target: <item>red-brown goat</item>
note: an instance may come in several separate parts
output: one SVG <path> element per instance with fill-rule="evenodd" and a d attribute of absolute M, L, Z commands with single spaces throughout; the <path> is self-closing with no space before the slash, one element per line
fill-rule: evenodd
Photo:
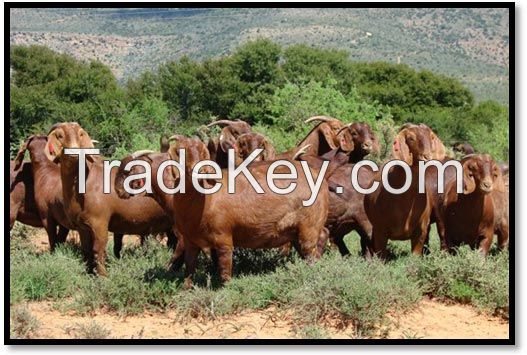
<path fill-rule="evenodd" d="M 24 162 L 19 168 L 15 170 L 15 161 L 10 161 L 10 231 L 13 227 L 16 220 L 20 221 L 21 223 L 36 227 L 42 227 L 42 223 L 40 219 L 34 198 L 32 167 L 31 162 Z"/>
<path fill-rule="evenodd" d="M 30 155 L 32 171 L 35 205 L 42 225 L 45 229 L 47 233 L 51 252 L 54 250 L 57 244 L 65 242 L 69 230 L 74 229 L 73 225 L 67 217 L 64 211 L 61 180 L 60 173 L 60 167 L 56 164 L 50 161 L 44 153 L 44 150 L 47 144 L 47 136 L 41 135 L 33 135 L 26 140 L 19 150 L 15 160 L 15 169 L 19 169 L 23 165 L 23 161 L 26 150 L 28 150 Z"/>
<path fill-rule="evenodd" d="M 372 251 L 384 258 L 386 257 L 386 247 L 388 239 L 403 240 L 411 239 L 412 253 L 421 255 L 426 241 L 432 207 L 432 199 L 427 187 L 424 193 L 418 193 L 419 160 L 427 161 L 434 157 L 434 150 L 437 150 L 436 146 L 440 141 L 430 128 L 424 125 L 405 124 L 398 133 L 392 148 L 393 156 L 397 159 L 405 161 L 411 168 L 412 180 L 408 190 L 400 194 L 390 193 L 382 184 L 372 193 L 365 196 L 364 204 L 366 213 L 373 226 L 372 233 Z M 397 189 L 402 187 L 406 179 L 405 171 L 399 166 L 395 166 L 388 172 L 388 181 L 393 188 Z M 381 172 L 376 174 L 375 180 L 380 181 Z"/>
<path fill-rule="evenodd" d="M 173 204 L 170 210 L 174 219 L 177 230 L 184 240 L 185 247 L 184 254 L 186 269 L 186 285 L 189 286 L 196 267 L 197 257 L 200 250 L 209 248 L 216 250 L 218 257 L 218 265 L 221 278 L 225 281 L 230 280 L 232 269 L 232 253 L 235 246 L 250 248 L 276 248 L 292 241 L 302 257 L 311 260 L 318 258 L 317 248 L 319 240 L 325 232 L 324 225 L 327 214 L 327 185 L 323 180 L 320 192 L 311 206 L 303 208 L 302 201 L 310 197 L 310 190 L 299 161 L 293 163 L 298 172 L 297 188 L 286 196 L 272 192 L 264 181 L 270 162 L 258 162 L 248 168 L 264 190 L 264 194 L 257 194 L 246 178 L 241 176 L 235 179 L 235 194 L 227 193 L 227 174 L 225 170 L 220 182 L 222 186 L 218 192 L 208 195 L 198 192 L 190 182 L 189 178 L 192 169 L 198 161 L 210 159 L 209 153 L 202 141 L 178 136 L 175 145 L 171 146 L 169 154 L 172 159 L 179 160 L 178 149 L 185 149 L 186 157 L 185 171 L 187 176 L 185 180 L 186 193 L 176 193 L 170 198 Z M 156 181 L 158 166 L 152 166 L 152 187 L 155 195 L 162 199 L 166 198 Z M 173 169 L 167 169 L 164 174 L 165 184 L 170 186 L 180 179 L 179 173 Z M 275 183 L 281 188 L 287 187 L 292 180 L 280 180 Z M 172 262 L 180 259 L 179 248 L 172 258 Z M 289 173 L 288 169 L 278 168 L 276 173 Z M 146 157 L 151 161 L 160 161 Z M 135 173 L 133 168 L 130 173 Z"/>
<path fill-rule="evenodd" d="M 103 163 L 101 159 L 87 156 L 86 163 L 86 193 L 81 194 L 78 189 L 77 183 L 79 179 L 79 156 L 63 154 L 63 148 L 94 148 L 91 139 L 78 123 L 60 123 L 54 125 L 50 130 L 45 152 L 50 160 L 59 160 L 65 212 L 68 217 L 75 227 L 79 231 L 83 253 L 90 271 L 95 267 L 98 274 L 102 276 L 106 275 L 105 261 L 108 236 L 108 230 L 120 234 L 144 234 L 164 232 L 170 229 L 173 223 L 171 219 L 155 201 L 147 197 L 139 197 L 130 201 L 121 200 L 113 189 L 110 194 L 103 193 Z M 115 185 L 116 169 L 112 169 L 110 176 L 110 187 Z"/>
<path fill-rule="evenodd" d="M 463 167 L 463 193 L 457 193 L 456 181 L 450 181 L 446 187 L 441 211 L 445 225 L 445 237 L 450 250 L 462 244 L 467 244 L 473 248 L 478 248 L 483 255 L 487 255 L 493 240 L 494 233 L 502 223 L 503 215 L 496 212 L 501 212 L 495 202 L 497 194 L 506 192 L 500 168 L 489 155 L 474 154 L 467 156 L 460 161 Z M 505 247 L 505 235 L 501 235 L 501 247 Z M 499 232 L 506 232 L 508 241 L 508 222 L 507 229 Z"/>

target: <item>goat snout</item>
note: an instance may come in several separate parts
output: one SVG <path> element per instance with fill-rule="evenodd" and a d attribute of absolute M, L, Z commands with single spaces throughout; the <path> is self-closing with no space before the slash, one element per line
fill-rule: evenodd
<path fill-rule="evenodd" d="M 490 179 L 486 179 L 481 182 L 480 187 L 482 191 L 488 193 L 492 191 L 493 185 L 492 181 Z"/>
<path fill-rule="evenodd" d="M 363 150 L 367 151 L 371 151 L 373 144 L 371 140 L 366 140 L 368 141 L 363 142 L 362 147 Z"/>

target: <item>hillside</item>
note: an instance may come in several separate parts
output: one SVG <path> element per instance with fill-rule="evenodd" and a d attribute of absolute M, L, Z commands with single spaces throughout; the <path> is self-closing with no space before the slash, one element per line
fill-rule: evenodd
<path fill-rule="evenodd" d="M 458 78 L 472 90 L 478 100 L 494 99 L 508 104 L 509 21 L 507 9 L 12 9 L 10 15 L 10 40 L 12 44 L 40 44 L 82 59 L 97 59 L 110 66 L 120 81 L 135 76 L 144 70 L 154 68 L 161 63 L 185 55 L 198 59 L 228 54 L 241 43 L 260 37 L 269 38 L 281 44 L 305 43 L 348 50 L 354 61 L 382 61 L 406 63 L 416 68 L 424 68 Z"/>

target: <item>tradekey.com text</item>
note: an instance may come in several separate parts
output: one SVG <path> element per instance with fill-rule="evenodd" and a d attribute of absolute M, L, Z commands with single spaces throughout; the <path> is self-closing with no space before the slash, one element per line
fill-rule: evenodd
<path fill-rule="evenodd" d="M 216 162 L 209 160 L 198 161 L 189 171 L 193 188 L 200 193 L 208 195 L 218 192 L 223 187 L 223 174 L 227 173 L 227 193 L 232 194 L 236 193 L 235 186 L 235 179 L 243 174 L 257 194 L 265 194 L 264 190 L 252 174 L 250 170 L 250 165 L 264 149 L 256 149 L 239 165 L 235 167 L 235 149 L 228 149 L 229 160 L 228 169 L 221 169 Z M 404 160 L 392 160 L 383 165 L 379 182 L 376 178 L 369 187 L 360 186 L 358 179 L 359 170 L 366 166 L 376 173 L 381 169 L 374 161 L 364 160 L 354 164 L 350 177 L 352 186 L 358 193 L 367 194 L 375 192 L 381 183 L 390 194 L 404 194 L 412 185 L 413 173 L 411 168 Z M 186 175 L 187 171 L 185 149 L 179 149 L 179 160 L 168 159 L 159 165 L 156 177 L 159 188 L 166 194 L 186 193 Z M 266 184 L 273 193 L 284 195 L 293 192 L 297 185 L 298 173 L 295 165 L 289 160 L 278 160 L 269 162 L 266 177 Z M 425 170 L 432 166 L 437 167 L 438 193 L 443 193 L 444 187 L 444 174 L 447 167 L 452 166 L 456 169 L 456 183 L 457 193 L 463 193 L 463 169 L 460 161 L 452 160 L 443 163 L 436 160 L 419 161 L 418 178 L 418 193 L 426 193 L 425 184 Z M 124 188 L 127 193 L 134 195 L 145 193 L 152 193 L 151 168 L 150 164 L 144 160 L 130 160 L 123 169 L 128 172 L 135 166 L 140 166 L 144 168 L 144 172 L 128 175 L 124 181 Z M 315 178 L 306 161 L 300 161 L 302 172 L 305 176 L 310 189 L 311 195 L 307 200 L 302 201 L 303 206 L 308 207 L 314 203 L 319 192 L 330 162 L 324 161 Z M 86 190 L 86 155 L 100 155 L 100 150 L 93 148 L 66 148 L 63 154 L 78 156 L 79 181 L 78 192 L 83 195 Z M 103 167 L 103 192 L 107 194 L 111 193 L 111 168 L 120 168 L 121 160 L 105 160 Z M 390 185 L 388 178 L 389 171 L 397 166 L 404 170 L 407 179 L 401 187 L 395 188 Z M 165 171 L 169 166 L 178 171 L 177 178 L 173 187 L 166 186 L 163 176 Z M 278 187 L 275 182 L 279 180 L 289 181 L 289 185 L 285 187 Z M 205 188 L 201 182 L 205 180 L 216 182 L 210 186 Z M 276 169 L 285 167 L 289 169 L 289 173 L 277 173 Z M 208 173 L 199 172 L 204 168 L 214 172 Z M 132 185 L 134 181 L 141 183 Z"/>

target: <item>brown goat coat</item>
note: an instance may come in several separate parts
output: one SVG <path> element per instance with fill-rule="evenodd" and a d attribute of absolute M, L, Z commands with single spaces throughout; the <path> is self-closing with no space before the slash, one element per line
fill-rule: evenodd
<path fill-rule="evenodd" d="M 311 193 L 299 162 L 294 162 L 298 172 L 297 186 L 294 192 L 286 195 L 272 193 L 265 182 L 266 172 L 270 162 L 260 162 L 248 168 L 264 190 L 265 194 L 257 194 L 243 175 L 236 178 L 236 194 L 227 194 L 227 173 L 223 170 L 222 188 L 213 195 L 205 195 L 197 192 L 191 182 L 188 170 L 186 179 L 186 192 L 173 195 L 171 212 L 177 229 L 184 239 L 186 272 L 187 276 L 193 275 L 196 264 L 196 257 L 201 249 L 211 248 L 217 251 L 220 274 L 223 280 L 230 280 L 232 269 L 232 251 L 235 246 L 250 248 L 275 248 L 289 242 L 297 243 L 299 252 L 304 258 L 313 259 L 317 257 L 317 244 L 320 236 L 323 232 L 328 206 L 328 191 L 326 183 L 322 184 L 321 190 L 314 204 L 309 207 L 302 207 L 302 200 L 307 200 Z M 208 159 L 208 154 L 202 142 L 186 139 L 181 142 L 177 149 L 186 148 L 187 169 L 191 169 L 199 160 Z M 154 195 L 165 195 L 154 181 L 153 185 Z M 277 180 L 276 185 L 280 187 L 288 186 L 289 180 Z M 176 148 L 171 148 L 171 157 L 177 161 Z M 156 176 L 158 167 L 152 166 L 152 177 Z M 172 262 L 180 256 L 175 254 Z M 170 180 L 165 182 L 170 187 Z M 289 169 L 285 168 L 284 172 L 288 173 Z M 161 161 L 154 158 L 153 161 Z"/>
<path fill-rule="evenodd" d="M 405 161 L 410 165 L 412 177 L 411 185 L 407 191 L 398 195 L 390 193 L 381 184 L 377 190 L 365 197 L 364 204 L 366 213 L 373 226 L 372 235 L 372 251 L 386 258 L 386 247 L 388 239 L 401 240 L 412 240 L 412 253 L 417 254 L 422 254 L 427 235 L 433 202 L 427 185 L 424 194 L 418 193 L 419 160 L 432 158 L 440 142 L 430 128 L 422 125 L 404 125 L 396 138 L 393 148 L 393 153 L 395 157 Z M 394 166 L 388 174 L 388 181 L 393 188 L 401 188 L 406 178 L 404 170 L 398 166 Z M 375 180 L 380 182 L 382 167 L 377 174 Z"/>
<path fill-rule="evenodd" d="M 23 162 L 20 168 L 15 171 L 15 161 L 10 161 L 10 168 L 10 231 L 13 227 L 16 220 L 20 221 L 21 223 L 35 227 L 43 227 L 38 211 L 34 197 L 33 183 L 32 164 L 29 162 Z"/>
<path fill-rule="evenodd" d="M 500 169 L 489 155 L 469 155 L 462 160 L 464 176 L 463 186 L 464 192 L 457 194 L 455 181 L 449 182 L 444 194 L 441 212 L 445 228 L 445 237 L 449 248 L 453 248 L 465 243 L 474 248 L 478 248 L 485 256 L 488 252 L 493 240 L 494 232 L 501 227 L 505 217 L 504 210 L 500 210 L 503 206 L 495 206 L 495 200 L 501 193 L 505 193 L 505 188 Z M 488 184 L 490 190 L 484 192 L 482 184 Z M 501 235 L 501 247 L 505 247 L 504 235 Z M 508 222 L 506 234 L 508 240 Z M 497 203 L 506 202 L 503 200 Z"/>
<path fill-rule="evenodd" d="M 157 202 L 147 197 L 141 197 L 128 201 L 119 198 L 113 188 L 110 194 L 103 194 L 103 163 L 101 159 L 87 159 L 86 194 L 80 194 L 77 189 L 78 173 L 78 157 L 61 154 L 58 158 L 60 159 L 61 177 L 65 210 L 68 217 L 79 232 L 84 255 L 88 262 L 88 268 L 96 267 L 99 275 L 106 275 L 105 263 L 106 251 L 106 246 L 108 239 L 108 230 L 121 234 L 144 234 L 165 232 L 171 228 L 172 222 Z M 93 147 L 91 140 L 78 124 L 70 123 L 63 123 L 53 128 L 48 136 L 48 140 L 53 148 L 52 156 L 56 156 L 57 152 L 61 152 L 63 146 L 89 148 Z M 110 186 L 114 186 L 116 174 L 116 169 L 112 169 Z"/>
<path fill-rule="evenodd" d="M 28 150 L 31 159 L 33 180 L 34 184 L 34 193 L 35 203 L 43 227 L 45 228 L 49 238 L 50 249 L 54 250 L 56 244 L 65 242 L 69 230 L 74 229 L 73 225 L 66 215 L 64 209 L 62 194 L 62 187 L 60 173 L 60 167 L 48 159 L 44 152 L 47 142 L 47 136 L 33 136 L 28 139 L 20 150 L 16 159 L 18 163 L 22 162 L 25 151 Z M 57 234 L 57 227 L 59 227 L 59 231 Z"/>
<path fill-rule="evenodd" d="M 343 151 L 347 152 L 353 149 L 349 132 L 345 130 L 338 134 L 341 129 L 344 128 L 344 124 L 338 119 L 333 119 L 326 122 L 322 122 L 313 127 L 311 131 L 306 136 L 297 146 L 285 152 L 276 155 L 276 159 L 290 159 L 302 148 L 309 145 L 310 146 L 306 153 L 309 154 L 319 156 L 329 152 L 340 147 Z"/>

